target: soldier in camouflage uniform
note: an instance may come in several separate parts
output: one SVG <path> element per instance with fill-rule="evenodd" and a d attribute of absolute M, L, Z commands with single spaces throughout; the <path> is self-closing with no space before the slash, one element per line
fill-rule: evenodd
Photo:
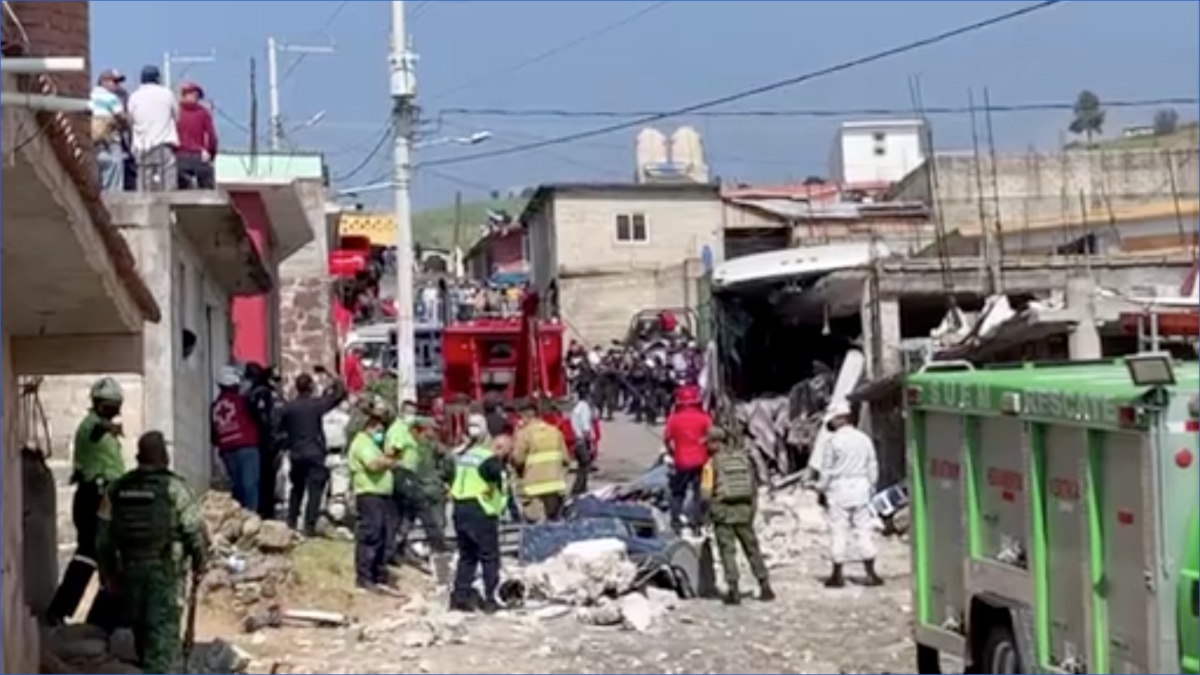
<path fill-rule="evenodd" d="M 706 444 L 710 453 L 713 481 L 709 510 L 727 586 L 727 593 L 724 599 L 725 604 L 732 605 L 740 604 L 740 596 L 737 550 L 739 544 L 749 561 L 752 572 L 760 587 L 759 600 L 770 601 L 775 599 L 753 524 L 756 510 L 757 487 L 753 462 L 743 446 L 731 444 L 726 431 L 720 426 L 712 425 L 706 435 Z"/>
<path fill-rule="evenodd" d="M 118 479 L 109 487 L 101 512 L 99 559 L 100 571 L 109 587 L 115 592 L 126 615 L 124 623 L 133 629 L 141 668 L 148 673 L 178 673 L 181 645 L 182 593 L 189 563 L 193 574 L 202 574 L 207 548 L 198 501 L 182 478 L 170 471 L 166 440 L 160 432 L 150 431 L 138 440 L 137 468 Z"/>

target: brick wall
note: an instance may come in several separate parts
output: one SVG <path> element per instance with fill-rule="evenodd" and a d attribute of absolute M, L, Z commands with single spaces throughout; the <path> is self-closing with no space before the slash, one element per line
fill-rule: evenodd
<path fill-rule="evenodd" d="M 33 56 L 71 56 L 88 58 L 90 54 L 90 22 L 89 3 L 85 1 L 14 1 L 9 4 L 28 38 L 26 53 Z M 77 98 L 87 98 L 90 88 L 90 76 L 87 72 L 78 74 L 62 73 L 53 75 L 53 81 L 61 96 Z M 80 142 L 90 147 L 89 119 L 82 115 L 72 115 L 70 122 Z M 20 29 L 12 36 L 17 42 L 21 40 Z"/>

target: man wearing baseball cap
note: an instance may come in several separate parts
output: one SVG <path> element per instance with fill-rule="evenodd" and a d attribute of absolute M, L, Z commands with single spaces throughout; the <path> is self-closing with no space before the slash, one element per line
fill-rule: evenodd
<path fill-rule="evenodd" d="M 89 108 L 92 115 L 91 134 L 99 175 L 101 189 L 105 191 L 120 191 L 123 186 L 123 157 L 120 141 L 120 127 L 126 123 L 125 108 L 117 92 L 126 78 L 114 69 L 106 69 L 100 73 L 96 85 L 90 93 Z"/>
<path fill-rule="evenodd" d="M 212 162 L 217 154 L 217 138 L 211 112 L 199 102 L 205 97 L 201 86 L 191 81 L 180 84 L 180 96 L 179 117 L 176 125 L 179 143 L 176 156 L 178 171 L 178 189 L 215 189 L 215 176 Z"/>

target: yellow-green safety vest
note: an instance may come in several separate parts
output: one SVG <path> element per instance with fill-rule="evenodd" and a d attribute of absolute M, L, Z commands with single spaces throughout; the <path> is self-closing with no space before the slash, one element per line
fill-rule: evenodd
<path fill-rule="evenodd" d="M 455 476 L 450 492 L 451 499 L 455 501 L 464 501 L 475 499 L 487 515 L 497 517 L 501 515 L 507 506 L 508 490 L 502 478 L 502 485 L 497 489 L 485 481 L 478 470 L 483 463 L 495 455 L 490 449 L 477 445 L 460 454 L 455 461 Z"/>

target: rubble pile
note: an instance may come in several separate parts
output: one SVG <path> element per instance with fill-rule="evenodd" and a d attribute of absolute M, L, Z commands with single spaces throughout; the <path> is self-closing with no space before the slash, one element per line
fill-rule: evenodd
<path fill-rule="evenodd" d="M 574 541 L 552 558 L 511 572 L 510 577 L 519 579 L 525 586 L 533 617 L 539 620 L 548 620 L 571 614 L 581 623 L 599 626 L 617 626 L 640 632 L 648 631 L 655 621 L 676 605 L 677 597 L 674 593 L 657 589 L 638 589 L 638 567 L 629 559 L 625 543 L 615 538 Z"/>
<path fill-rule="evenodd" d="M 529 597 L 556 603 L 577 606 L 594 604 L 604 597 L 621 594 L 629 590 L 636 578 L 637 568 L 628 558 L 625 544 L 617 539 L 598 539 L 571 543 L 557 555 L 543 562 L 530 565 L 521 570 L 520 578 L 524 582 Z"/>
<path fill-rule="evenodd" d="M 290 554 L 296 543 L 293 532 L 283 522 L 262 520 L 258 515 L 244 509 L 226 492 L 210 491 L 206 495 L 201 508 L 204 523 L 212 549 L 208 569 L 202 583 L 203 595 L 211 600 L 215 594 L 230 594 L 235 611 L 243 612 L 274 600 L 292 577 Z"/>
<path fill-rule="evenodd" d="M 779 567 L 795 561 L 808 551 L 825 546 L 825 535 L 827 526 L 817 494 L 797 484 L 781 490 L 764 490 L 760 493 L 755 525 L 765 560 L 769 567 Z"/>
<path fill-rule="evenodd" d="M 125 630 L 119 630 L 110 635 L 101 628 L 84 624 L 43 628 L 41 636 L 41 671 L 53 673 L 87 673 L 134 674 L 143 672 L 134 665 L 137 659 L 132 632 Z"/>

